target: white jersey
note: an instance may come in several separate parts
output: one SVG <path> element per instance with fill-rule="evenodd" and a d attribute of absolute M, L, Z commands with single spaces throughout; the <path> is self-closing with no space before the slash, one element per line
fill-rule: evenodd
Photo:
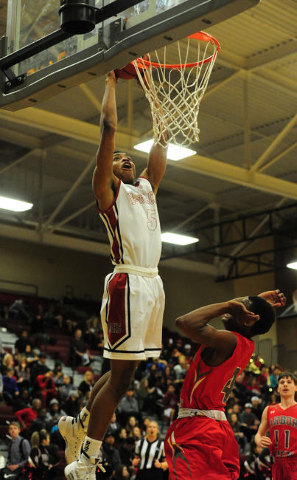
<path fill-rule="evenodd" d="M 120 180 L 118 189 L 112 206 L 105 212 L 98 211 L 106 227 L 111 247 L 111 260 L 114 265 L 131 265 L 146 268 L 157 268 L 161 253 L 161 232 L 159 219 L 155 196 L 150 183 L 147 179 L 140 177 L 135 185 L 125 184 Z"/>

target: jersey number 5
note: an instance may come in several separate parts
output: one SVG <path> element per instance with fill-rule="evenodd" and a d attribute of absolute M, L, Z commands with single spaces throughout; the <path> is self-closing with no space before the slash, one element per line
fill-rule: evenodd
<path fill-rule="evenodd" d="M 237 375 L 238 375 L 241 369 L 240 367 L 236 367 L 231 378 L 227 381 L 222 390 L 221 393 L 224 393 L 223 401 L 221 402 L 226 403 L 231 393 L 235 383 Z"/>
<path fill-rule="evenodd" d="M 152 231 L 156 230 L 157 226 L 157 222 L 156 211 L 155 209 L 147 209 L 147 219 L 148 219 L 147 223 L 148 229 Z"/>

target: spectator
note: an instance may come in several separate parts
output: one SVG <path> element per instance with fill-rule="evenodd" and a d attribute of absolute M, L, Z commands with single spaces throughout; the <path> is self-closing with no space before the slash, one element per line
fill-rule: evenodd
<path fill-rule="evenodd" d="M 144 409 L 144 405 L 145 401 L 146 398 L 149 393 L 149 383 L 147 378 L 145 377 L 140 380 L 139 385 L 135 392 L 137 399 L 140 412 L 141 411 Z"/>
<path fill-rule="evenodd" d="M 63 407 L 69 416 L 71 416 L 76 417 L 79 413 L 80 412 L 82 407 L 82 403 L 79 397 L 80 397 L 78 392 L 76 391 L 78 390 L 71 390 L 69 394 L 69 396 L 65 403 Z"/>
<path fill-rule="evenodd" d="M 149 393 L 145 400 L 143 408 L 146 413 L 151 414 L 159 414 L 160 410 L 162 406 L 162 400 L 164 396 L 163 392 L 162 391 L 158 386 L 158 382 L 156 379 L 156 384 L 151 387 L 150 386 Z"/>
<path fill-rule="evenodd" d="M 29 315 L 27 310 L 27 306 L 26 302 L 22 299 L 16 299 L 8 309 L 9 318 L 13 319 L 22 320 L 26 321 L 27 323 L 29 320 Z"/>
<path fill-rule="evenodd" d="M 134 426 L 132 429 L 132 431 L 130 435 L 135 441 L 137 441 L 142 438 L 142 434 L 140 429 L 139 426 Z"/>
<path fill-rule="evenodd" d="M 111 420 L 110 424 L 108 428 L 107 433 L 112 433 L 115 437 L 117 441 L 118 439 L 119 433 L 121 429 L 121 426 L 119 422 L 117 422 L 117 418 L 116 413 L 114 413 Z"/>
<path fill-rule="evenodd" d="M 278 385 L 278 379 L 281 372 L 281 369 L 277 366 L 275 366 L 272 371 L 269 378 L 270 378 L 270 385 L 275 391 Z"/>
<path fill-rule="evenodd" d="M 261 387 L 269 386 L 270 384 L 269 369 L 266 365 L 262 365 L 260 368 L 260 374 L 258 378 L 258 383 L 259 383 Z"/>
<path fill-rule="evenodd" d="M 111 466 L 113 471 L 115 471 L 118 465 L 122 463 L 120 455 L 118 450 L 115 446 L 115 438 L 113 434 L 111 433 L 107 433 L 102 444 L 104 462 L 106 462 Z"/>
<path fill-rule="evenodd" d="M 78 390 L 82 397 L 85 397 L 87 393 L 91 391 L 95 383 L 94 379 L 94 375 L 92 371 L 93 370 L 87 370 L 84 375 L 84 377 L 81 383 L 80 384 L 79 383 Z"/>
<path fill-rule="evenodd" d="M 63 379 L 64 373 L 63 375 L 62 365 L 61 361 L 57 360 L 55 362 L 54 370 L 53 368 L 54 375 L 53 379 L 56 387 L 61 386 L 63 383 Z"/>
<path fill-rule="evenodd" d="M 38 362 L 38 357 L 37 353 L 33 350 L 31 345 L 29 344 L 27 344 L 25 348 L 25 351 L 23 355 L 25 356 L 28 363 L 33 365 L 37 360 Z"/>
<path fill-rule="evenodd" d="M 50 418 L 46 408 L 40 408 L 40 409 L 37 416 L 33 422 L 31 424 L 27 433 L 27 437 L 30 438 L 35 431 L 40 432 L 41 430 L 45 430 L 49 431 L 48 419 Z"/>
<path fill-rule="evenodd" d="M 31 381 L 31 373 L 30 368 L 28 364 L 26 356 L 22 356 L 20 360 L 20 362 L 15 368 L 15 374 L 17 381 L 18 386 L 20 390 L 27 389 L 30 387 Z"/>
<path fill-rule="evenodd" d="M 2 375 L 5 375 L 8 369 L 14 368 L 14 360 L 12 354 L 8 353 L 6 353 L 3 358 L 2 364 L 1 367 L 1 371 Z"/>
<path fill-rule="evenodd" d="M 261 471 L 261 468 L 259 462 L 259 455 L 260 455 L 262 451 L 262 447 L 257 446 L 255 442 L 253 440 L 251 443 L 251 450 L 250 454 L 247 459 L 244 463 L 245 471 L 248 473 L 246 473 L 244 478 L 248 480 L 265 480 L 265 478 Z"/>
<path fill-rule="evenodd" d="M 9 426 L 8 432 L 11 439 L 8 449 L 8 455 L 7 464 L 5 468 L 0 471 L 0 478 L 3 479 L 16 480 L 18 476 L 22 473 L 23 468 L 28 461 L 29 456 L 30 452 L 30 445 L 28 441 L 20 436 L 20 424 L 16 421 L 12 421 Z"/>
<path fill-rule="evenodd" d="M 57 466 L 60 461 L 60 457 L 56 445 L 50 444 L 50 437 L 46 430 L 42 430 L 39 432 L 34 432 L 31 439 L 32 448 L 30 454 L 30 460 L 31 470 L 30 468 L 31 477 L 27 476 L 33 480 L 52 480 L 58 477 L 58 471 Z"/>
<path fill-rule="evenodd" d="M 137 424 L 139 423 L 135 417 L 136 416 L 130 416 L 126 424 L 126 428 L 127 434 L 128 436 L 132 436 L 132 432 L 134 427 L 139 425 Z"/>
<path fill-rule="evenodd" d="M 188 370 L 189 363 L 188 362 L 185 355 L 180 355 L 178 358 L 178 364 L 173 367 L 175 377 L 177 381 L 183 381 L 185 377 Z"/>
<path fill-rule="evenodd" d="M 238 376 L 236 379 L 234 387 L 235 395 L 238 400 L 243 407 L 244 404 L 250 396 L 250 393 L 245 384 L 246 382 L 246 374 L 243 370 Z"/>
<path fill-rule="evenodd" d="M 34 362 L 34 363 L 31 368 L 31 378 L 33 379 L 37 378 L 38 375 L 43 375 L 49 371 L 49 369 L 46 365 L 46 362 L 47 356 L 45 353 L 41 352 L 39 356 L 39 357 L 38 361 Z"/>
<path fill-rule="evenodd" d="M 51 328 L 60 328 L 60 330 L 63 326 L 63 317 L 57 313 L 54 305 L 50 305 L 48 310 L 44 315 L 44 319 L 45 325 L 46 325 Z"/>
<path fill-rule="evenodd" d="M 31 399 L 30 394 L 28 389 L 25 388 L 21 390 L 19 395 L 16 399 L 14 403 L 13 408 L 14 411 L 21 410 L 25 408 L 28 408 L 31 404 Z"/>
<path fill-rule="evenodd" d="M 128 468 L 130 473 L 134 473 L 134 468 L 132 464 L 132 461 L 134 457 L 135 443 L 135 441 L 133 437 L 127 437 L 126 440 L 125 438 L 119 448 L 119 453 L 123 464 Z"/>
<path fill-rule="evenodd" d="M 90 364 L 93 357 L 87 349 L 85 343 L 82 338 L 82 330 L 76 329 L 74 333 L 74 338 L 71 340 L 69 356 L 70 356 L 71 362 L 74 367 L 81 365 L 86 366 Z"/>
<path fill-rule="evenodd" d="M 156 366 L 156 370 L 161 373 L 164 372 L 165 368 L 165 367 L 167 363 L 165 360 L 160 360 L 160 358 L 154 357 L 151 362 L 147 364 L 147 365 L 146 369 L 149 370 L 153 364 Z"/>
<path fill-rule="evenodd" d="M 252 407 L 252 414 L 253 412 L 259 421 L 261 420 L 262 412 L 262 401 L 259 397 L 255 396 L 254 395 L 251 399 Z"/>
<path fill-rule="evenodd" d="M 168 386 L 168 387 L 164 397 L 163 397 L 162 401 L 164 408 L 164 413 L 163 411 L 164 419 L 169 426 L 174 419 L 176 415 L 178 404 L 178 397 L 175 392 L 175 386 L 172 384 Z"/>
<path fill-rule="evenodd" d="M 247 442 L 246 438 L 241 430 L 241 426 L 239 422 L 238 415 L 235 413 L 231 413 L 230 417 L 229 418 L 229 423 L 233 431 L 235 437 L 239 445 L 239 453 L 243 454 L 245 450 L 246 442 Z"/>
<path fill-rule="evenodd" d="M 118 444 L 121 445 L 125 441 L 128 436 L 126 428 L 123 427 L 122 429 L 121 427 L 118 433 Z"/>
<path fill-rule="evenodd" d="M 13 405 L 15 401 L 17 396 L 19 395 L 19 391 L 15 378 L 13 377 L 14 373 L 14 369 L 12 368 L 8 368 L 5 375 L 4 374 L 2 378 L 3 386 L 3 397 L 7 405 Z"/>
<path fill-rule="evenodd" d="M 138 403 L 136 397 L 134 393 L 134 387 L 131 385 L 128 389 L 125 395 L 120 402 L 118 407 L 119 417 L 121 422 L 124 423 L 128 416 L 134 415 L 135 417 L 140 418 Z"/>
<path fill-rule="evenodd" d="M 258 426 L 260 422 L 252 411 L 252 404 L 247 402 L 244 406 L 244 411 L 241 413 L 240 418 L 240 422 L 244 433 L 247 438 L 247 439 L 249 443 L 252 437 L 257 431 Z"/>
<path fill-rule="evenodd" d="M 20 423 L 23 431 L 24 428 L 24 430 L 28 429 L 37 416 L 39 411 L 41 407 L 41 403 L 40 399 L 36 398 L 32 401 L 32 407 L 26 408 L 15 412 L 15 415 L 17 419 Z"/>
<path fill-rule="evenodd" d="M 50 370 L 49 371 L 42 375 L 42 374 L 37 376 L 36 381 L 37 388 L 36 392 L 37 396 L 41 395 L 44 408 L 45 407 L 46 407 L 51 399 L 57 397 L 57 391 L 53 380 L 54 372 Z"/>
<path fill-rule="evenodd" d="M 126 465 L 122 464 L 119 464 L 116 469 L 115 472 L 114 480 L 126 480 L 130 478 L 130 474 L 128 470 Z"/>
<path fill-rule="evenodd" d="M 15 353 L 17 354 L 19 353 L 24 354 L 26 350 L 26 346 L 29 345 L 30 345 L 32 349 L 33 346 L 31 341 L 28 337 L 28 333 L 26 329 L 24 329 L 20 332 L 20 336 L 19 338 L 15 343 Z"/>
<path fill-rule="evenodd" d="M 251 396 L 251 394 L 255 396 L 261 395 L 261 385 L 259 382 L 259 378 L 255 376 L 252 374 L 249 379 L 247 386 L 248 391 L 249 389 L 250 394 Z"/>
<path fill-rule="evenodd" d="M 61 409 L 58 401 L 55 397 L 50 401 L 49 405 L 49 409 L 47 417 L 47 421 L 50 432 L 54 426 L 57 426 L 59 421 L 61 417 L 67 415 L 65 411 Z"/>
<path fill-rule="evenodd" d="M 68 375 L 64 375 L 63 377 L 63 381 L 62 385 L 58 387 L 58 390 L 60 398 L 62 405 L 64 405 L 64 403 L 69 397 L 71 389 L 72 391 L 73 389 L 73 385 L 71 381 L 71 379 Z"/>

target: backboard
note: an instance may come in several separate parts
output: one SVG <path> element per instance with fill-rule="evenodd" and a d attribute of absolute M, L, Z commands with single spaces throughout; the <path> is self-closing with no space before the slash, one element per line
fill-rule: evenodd
<path fill-rule="evenodd" d="M 115 68 L 120 68 L 136 58 L 155 49 L 174 42 L 196 32 L 223 21 L 257 4 L 260 0 L 145 0 L 101 0 L 95 3 L 98 10 L 95 28 L 89 33 L 78 35 L 67 34 L 61 29 L 59 16 L 60 0 L 8 0 L 7 38 L 2 39 L 0 67 L 2 71 L 0 103 L 0 107 L 9 110 L 16 110 L 42 102 L 66 89 L 105 74 Z"/>

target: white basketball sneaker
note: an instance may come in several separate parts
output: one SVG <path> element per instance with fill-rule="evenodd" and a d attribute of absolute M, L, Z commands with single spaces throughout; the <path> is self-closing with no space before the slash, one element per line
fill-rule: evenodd
<path fill-rule="evenodd" d="M 69 465 L 67 465 L 64 471 L 67 480 L 96 480 L 96 468 L 99 467 L 104 473 L 105 471 L 102 465 L 102 461 L 101 458 L 96 458 L 90 457 L 82 450 L 80 458 L 78 461 L 73 462 Z"/>
<path fill-rule="evenodd" d="M 78 415 L 77 417 L 65 416 L 61 417 L 59 421 L 58 426 L 60 432 L 65 441 L 66 445 L 65 452 L 65 456 L 67 464 L 70 464 L 74 462 L 79 459 L 80 452 L 83 440 L 87 432 L 87 428 L 84 424 L 84 419 Z"/>

